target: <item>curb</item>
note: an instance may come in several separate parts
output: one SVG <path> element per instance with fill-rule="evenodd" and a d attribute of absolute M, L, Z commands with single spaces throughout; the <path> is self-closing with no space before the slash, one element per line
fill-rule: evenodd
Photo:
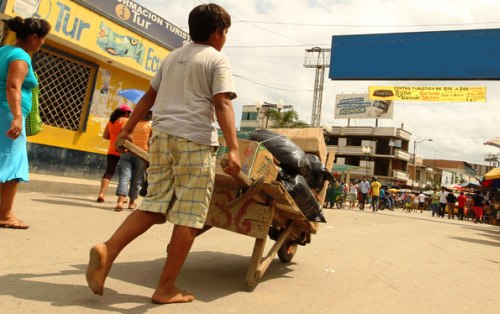
<path fill-rule="evenodd" d="M 77 178 L 56 176 L 31 173 L 29 182 L 21 182 L 18 187 L 18 191 L 23 192 L 35 192 L 53 194 L 67 194 L 69 193 L 79 195 L 97 195 L 100 188 L 100 181 Z M 116 183 L 111 182 L 108 188 L 108 193 L 112 191 L 116 190 Z"/>

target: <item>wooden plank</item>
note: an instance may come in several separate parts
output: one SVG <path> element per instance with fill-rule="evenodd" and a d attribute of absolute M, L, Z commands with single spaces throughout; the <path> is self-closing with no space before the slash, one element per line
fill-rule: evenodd
<path fill-rule="evenodd" d="M 287 226 L 285 230 L 281 233 L 279 237 L 268 253 L 260 262 L 257 268 L 255 276 L 257 280 L 261 278 L 264 274 L 268 268 L 280 248 L 285 242 L 289 237 L 293 229 L 294 224 L 292 223 Z"/>
<path fill-rule="evenodd" d="M 267 238 L 267 236 L 262 239 L 256 239 L 255 241 L 251 259 L 247 272 L 245 282 L 246 285 L 252 287 L 256 286 L 257 283 L 263 273 L 256 271 L 260 266 Z M 269 220 L 265 223 L 266 227 L 266 236 L 269 231 L 270 225 L 272 221 L 272 217 L 274 216 L 274 203 L 271 199 L 269 210 L 270 210 Z"/>
<path fill-rule="evenodd" d="M 128 150 L 128 152 L 137 157 L 142 159 L 143 160 L 147 163 L 149 163 L 149 155 L 148 153 L 124 138 L 118 138 L 114 145 L 120 148 L 124 148 Z"/>
<path fill-rule="evenodd" d="M 325 199 L 328 186 L 330 182 L 329 181 L 325 181 L 322 189 L 318 195 L 317 194 L 317 198 L 320 204 L 323 204 Z M 335 154 L 334 152 L 330 152 L 327 154 L 327 158 L 325 164 L 326 169 L 332 169 Z"/>

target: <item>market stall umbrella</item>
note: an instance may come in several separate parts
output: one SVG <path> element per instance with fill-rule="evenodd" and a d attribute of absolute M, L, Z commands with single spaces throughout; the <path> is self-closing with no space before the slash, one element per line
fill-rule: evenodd
<path fill-rule="evenodd" d="M 487 188 L 493 188 L 500 189 L 500 179 L 486 179 L 481 182 L 481 186 Z"/>
<path fill-rule="evenodd" d="M 487 180 L 496 179 L 500 179 L 500 168 L 495 168 L 489 171 L 489 172 L 485 174 L 484 179 Z"/>
<path fill-rule="evenodd" d="M 463 190 L 464 187 L 459 184 L 453 184 L 448 186 L 447 185 L 447 189 L 452 190 L 454 190 L 458 191 Z"/>
<path fill-rule="evenodd" d="M 145 91 L 136 89 L 127 89 L 123 90 L 118 91 L 118 95 L 123 97 L 131 101 L 132 103 L 137 104 L 142 97 L 145 93 Z"/>

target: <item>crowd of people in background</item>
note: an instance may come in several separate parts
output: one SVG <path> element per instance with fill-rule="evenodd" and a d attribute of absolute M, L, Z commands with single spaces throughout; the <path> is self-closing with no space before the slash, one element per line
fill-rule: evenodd
<path fill-rule="evenodd" d="M 325 207 L 331 207 L 340 200 L 341 204 L 347 203 L 341 200 L 348 201 L 348 208 L 351 209 L 357 208 L 360 210 L 371 209 L 373 213 L 384 209 L 393 210 L 399 208 L 406 212 L 419 212 L 430 211 L 432 217 L 436 217 L 463 220 L 469 220 L 475 223 L 487 223 L 498 224 L 500 220 L 500 210 L 495 209 L 494 202 L 494 193 L 490 191 L 484 193 L 480 190 L 474 190 L 454 192 L 449 190 L 444 187 L 430 191 L 417 191 L 393 189 L 381 184 L 375 176 L 370 179 L 364 178 L 357 180 L 352 180 L 347 183 L 337 180 L 329 186 L 325 203 Z"/>

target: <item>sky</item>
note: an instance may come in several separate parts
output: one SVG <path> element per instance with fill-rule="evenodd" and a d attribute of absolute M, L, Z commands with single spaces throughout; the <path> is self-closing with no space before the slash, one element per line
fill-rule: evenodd
<path fill-rule="evenodd" d="M 496 0 L 268 0 L 224 0 L 215 2 L 225 8 L 232 17 L 232 22 L 223 51 L 231 61 L 238 98 L 233 101 L 239 126 L 242 106 L 264 101 L 271 103 L 283 102 L 294 107 L 302 121 L 311 122 L 315 75 L 315 69 L 304 68 L 305 50 L 315 47 L 330 48 L 332 35 L 341 35 L 411 32 L 500 28 L 500 1 Z M 473 163 L 488 164 L 483 160 L 487 154 L 500 154 L 500 149 L 482 143 L 500 135 L 500 81 L 333 81 L 328 79 L 328 68 L 325 73 L 321 118 L 321 126 L 347 126 L 347 120 L 333 118 L 336 94 L 368 93 L 368 86 L 486 86 L 486 103 L 423 103 L 394 101 L 394 119 L 380 119 L 378 125 L 384 127 L 399 127 L 404 123 L 404 128 L 412 134 L 410 150 L 413 154 L 413 141 L 417 139 L 417 156 L 429 159 L 442 159 L 459 160 Z M 188 32 L 187 22 L 188 14 L 194 6 L 208 2 L 200 0 L 134 0 L 138 3 L 151 10 L 182 29 Z M 375 126 L 375 121 L 367 119 L 351 119 L 350 126 Z"/>

